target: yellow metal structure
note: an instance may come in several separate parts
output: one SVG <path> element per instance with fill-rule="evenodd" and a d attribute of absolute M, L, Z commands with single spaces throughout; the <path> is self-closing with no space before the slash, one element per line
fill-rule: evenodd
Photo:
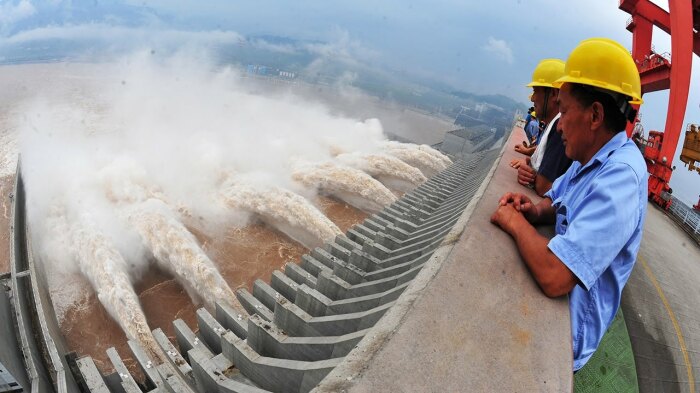
<path fill-rule="evenodd" d="M 700 125 L 696 124 L 689 124 L 686 130 L 684 142 L 680 157 L 681 161 L 688 166 L 688 170 L 700 172 L 700 156 Z"/>

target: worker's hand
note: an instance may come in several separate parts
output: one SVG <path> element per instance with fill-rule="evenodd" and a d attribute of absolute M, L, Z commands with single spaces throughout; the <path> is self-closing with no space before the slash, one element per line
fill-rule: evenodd
<path fill-rule="evenodd" d="M 530 184 L 534 183 L 536 177 L 536 173 L 534 169 L 530 166 L 531 164 L 531 160 L 528 156 L 525 159 L 525 165 L 520 165 L 518 169 L 518 182 L 521 184 L 526 186 Z"/>
<path fill-rule="evenodd" d="M 500 205 L 495 212 L 491 215 L 491 222 L 497 225 L 503 229 L 506 233 L 512 234 L 514 229 L 513 224 L 517 216 L 522 216 L 520 212 L 516 210 L 512 204 L 507 204 L 503 205 Z"/>
<path fill-rule="evenodd" d="M 517 169 L 521 166 L 521 160 L 515 159 L 513 159 L 509 164 L 512 168 Z"/>
<path fill-rule="evenodd" d="M 522 145 L 516 145 L 514 149 L 515 151 L 520 153 L 525 154 L 525 150 L 526 148 Z"/>
<path fill-rule="evenodd" d="M 503 206 L 510 205 L 517 211 L 522 213 L 528 221 L 533 222 L 538 219 L 539 212 L 535 205 L 528 196 L 520 193 L 505 193 L 499 200 L 499 206 Z"/>

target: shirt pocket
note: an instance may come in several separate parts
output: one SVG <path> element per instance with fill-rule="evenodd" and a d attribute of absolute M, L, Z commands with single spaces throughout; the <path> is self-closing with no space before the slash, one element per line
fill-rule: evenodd
<path fill-rule="evenodd" d="M 568 225 L 568 210 L 566 204 L 560 203 L 556 209 L 556 227 L 555 225 L 556 234 L 563 234 L 566 232 Z"/>

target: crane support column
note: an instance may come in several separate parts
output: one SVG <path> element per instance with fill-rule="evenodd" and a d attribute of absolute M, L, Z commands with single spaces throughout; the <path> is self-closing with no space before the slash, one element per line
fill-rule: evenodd
<path fill-rule="evenodd" d="M 688 0 L 669 0 L 670 19 L 671 27 L 672 63 L 670 79 L 671 84 L 670 89 L 668 111 L 665 127 L 664 143 L 661 149 L 661 158 L 666 157 L 670 166 L 674 158 L 680 134 L 683 128 L 683 124 L 688 98 L 691 74 L 694 36 L 692 2 Z"/>
<path fill-rule="evenodd" d="M 673 162 L 683 126 L 690 86 L 693 53 L 700 54 L 700 33 L 695 31 L 700 25 L 700 0 L 669 0 L 669 12 L 648 0 L 620 0 L 619 8 L 631 15 L 627 28 L 633 35 L 633 47 L 632 56 L 638 66 L 643 94 L 666 89 L 670 89 L 667 115 L 664 132 L 651 131 L 643 151 L 650 175 L 649 182 L 649 197 L 664 208 L 668 208 L 671 202 L 670 195 L 672 191 L 669 184 L 673 169 Z M 655 53 L 652 48 L 653 29 L 654 25 L 671 36 L 671 56 Z M 630 124 L 627 128 L 627 135 L 631 135 L 634 125 Z"/>

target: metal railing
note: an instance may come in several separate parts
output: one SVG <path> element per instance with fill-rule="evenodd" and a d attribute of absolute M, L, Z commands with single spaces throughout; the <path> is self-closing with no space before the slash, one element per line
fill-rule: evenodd
<path fill-rule="evenodd" d="M 672 214 L 694 235 L 700 235 L 700 214 L 692 209 L 676 198 L 672 196 L 672 201 L 671 205 L 669 209 Z"/>

